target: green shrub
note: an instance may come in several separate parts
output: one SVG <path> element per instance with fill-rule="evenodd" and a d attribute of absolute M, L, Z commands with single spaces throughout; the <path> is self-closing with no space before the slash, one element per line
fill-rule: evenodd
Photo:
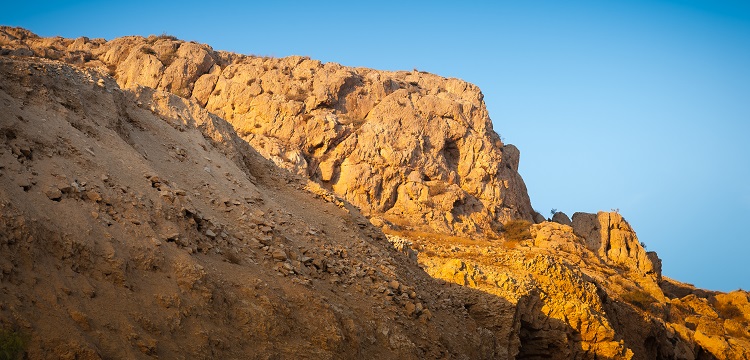
<path fill-rule="evenodd" d="M 0 360 L 15 360 L 20 358 L 25 351 L 26 345 L 26 338 L 18 332 L 4 329 L 0 331 Z"/>
<path fill-rule="evenodd" d="M 657 300 L 650 295 L 650 294 L 644 291 L 640 290 L 632 290 L 627 292 L 622 295 L 622 299 L 644 310 L 649 310 L 650 306 Z"/>

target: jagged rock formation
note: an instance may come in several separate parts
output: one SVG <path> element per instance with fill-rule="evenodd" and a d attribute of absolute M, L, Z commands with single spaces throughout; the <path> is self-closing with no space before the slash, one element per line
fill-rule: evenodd
<path fill-rule="evenodd" d="M 656 359 L 742 359 L 750 357 L 750 304 L 747 292 L 719 293 L 697 289 L 662 276 L 659 256 L 645 251 L 629 224 L 618 213 L 555 215 L 550 223 L 532 209 L 518 170 L 519 150 L 501 142 L 492 129 L 479 89 L 462 81 L 418 72 L 385 72 L 327 64 L 301 57 L 270 59 L 213 51 L 210 47 L 164 36 L 93 39 L 40 38 L 26 30 L 0 26 L 0 255 L 0 326 L 30 335 L 27 358 L 383 358 L 507 359 L 561 358 Z"/>
<path fill-rule="evenodd" d="M 209 111 L 231 122 L 239 134 L 264 156 L 282 167 L 319 181 L 370 216 L 377 216 L 396 225 L 428 227 L 440 232 L 497 234 L 504 222 L 514 218 L 532 219 L 532 210 L 524 183 L 517 171 L 520 151 L 511 145 L 504 145 L 494 131 L 480 91 L 476 86 L 457 79 L 447 79 L 421 72 L 389 72 L 347 67 L 300 57 L 277 59 L 244 56 L 214 51 L 209 46 L 180 41 L 170 37 L 125 37 L 106 42 L 102 40 L 49 38 L 41 39 L 25 30 L 5 28 L 0 36 L 6 54 L 32 54 L 78 63 L 82 66 L 107 68 L 123 88 L 142 86 L 167 91 L 185 98 L 192 98 Z"/>
<path fill-rule="evenodd" d="M 579 236 L 572 227 L 552 222 L 532 225 L 528 239 L 518 242 L 506 242 L 502 245 L 485 241 L 445 241 L 433 235 L 413 236 L 414 247 L 419 251 L 419 263 L 433 276 L 459 285 L 475 288 L 503 299 L 515 307 L 515 315 L 520 321 L 519 333 L 521 344 L 516 359 L 537 358 L 569 359 L 575 358 L 640 359 L 744 359 L 750 355 L 750 339 L 747 326 L 750 316 L 747 292 L 739 291 L 728 294 L 703 292 L 661 277 L 657 267 L 650 263 L 634 232 L 618 213 L 578 214 L 574 216 L 580 226 L 582 219 L 595 219 L 601 232 L 589 232 L 586 237 Z M 475 317 L 486 320 L 494 318 L 481 302 L 463 303 Z M 607 252 L 599 252 L 601 240 L 606 231 L 610 232 Z"/>
<path fill-rule="evenodd" d="M 620 265 L 637 269 L 647 274 L 656 274 L 658 281 L 661 277 L 661 263 L 655 252 L 647 253 L 641 245 L 629 224 L 616 212 L 600 212 L 596 214 L 582 213 L 574 213 L 571 225 L 575 234 L 585 239 L 585 244 L 588 249 L 596 253 L 600 258 L 605 259 L 613 265 Z"/>

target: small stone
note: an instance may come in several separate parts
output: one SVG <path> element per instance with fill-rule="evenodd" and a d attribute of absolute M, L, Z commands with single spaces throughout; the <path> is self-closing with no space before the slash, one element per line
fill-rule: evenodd
<path fill-rule="evenodd" d="M 31 187 L 31 183 L 28 179 L 22 178 L 24 179 L 20 179 L 17 181 L 17 185 L 22 188 L 23 188 L 24 191 L 28 191 Z"/>
<path fill-rule="evenodd" d="M 161 190 L 160 192 L 160 196 L 161 196 L 170 202 L 174 201 L 174 197 L 172 193 L 168 190 Z"/>
<path fill-rule="evenodd" d="M 421 314 L 421 313 L 424 309 L 423 304 L 421 302 L 417 302 L 415 305 L 415 312 L 417 315 Z"/>
<path fill-rule="evenodd" d="M 51 200 L 58 201 L 60 200 L 62 196 L 62 192 L 58 188 L 54 187 L 52 187 L 45 191 L 45 195 Z"/>
<path fill-rule="evenodd" d="M 391 289 L 398 290 L 400 285 L 400 283 L 396 280 L 391 280 L 388 285 Z"/>
<path fill-rule="evenodd" d="M 416 310 L 416 306 L 413 302 L 409 301 L 407 301 L 404 306 L 405 307 L 405 311 L 407 316 L 413 316 Z"/>
<path fill-rule="evenodd" d="M 271 244 L 272 237 L 270 236 L 262 236 L 257 239 L 259 243 L 265 246 L 267 246 Z"/>
<path fill-rule="evenodd" d="M 428 321 L 432 318 L 432 315 L 429 309 L 424 309 L 419 317 L 420 322 L 425 323 Z"/>
<path fill-rule="evenodd" d="M 206 236 L 207 236 L 211 238 L 214 238 L 218 235 L 210 229 L 209 229 L 205 231 Z"/>
<path fill-rule="evenodd" d="M 317 269 L 324 271 L 326 270 L 327 264 L 325 260 L 320 258 L 317 258 L 313 260 L 312 263 Z"/>
<path fill-rule="evenodd" d="M 287 258 L 287 256 L 285 252 L 281 249 L 274 249 L 272 252 L 272 256 L 274 260 L 281 261 L 285 261 Z"/>
<path fill-rule="evenodd" d="M 86 194 L 86 198 L 91 201 L 98 202 L 100 202 L 102 199 L 101 195 L 98 192 L 94 191 L 87 191 Z"/>

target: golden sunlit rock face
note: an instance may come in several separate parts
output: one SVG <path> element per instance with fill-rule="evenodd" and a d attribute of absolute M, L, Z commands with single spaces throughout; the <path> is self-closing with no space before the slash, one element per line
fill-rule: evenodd
<path fill-rule="evenodd" d="M 419 72 L 389 72 L 341 66 L 300 57 L 273 59 L 213 51 L 210 47 L 165 36 L 119 38 L 114 40 L 41 38 L 23 29 L 0 27 L 0 314 L 0 343 L 8 353 L 29 358 L 98 358 L 531 359 L 750 359 L 750 304 L 747 292 L 720 293 L 701 290 L 662 276 L 660 258 L 644 249 L 630 225 L 617 212 L 558 214 L 548 222 L 533 210 L 518 170 L 519 149 L 502 143 L 493 129 L 479 88 L 463 81 Z"/>

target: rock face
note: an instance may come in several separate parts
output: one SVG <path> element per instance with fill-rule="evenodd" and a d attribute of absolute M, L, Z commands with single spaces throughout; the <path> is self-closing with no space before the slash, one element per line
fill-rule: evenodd
<path fill-rule="evenodd" d="M 706 358 L 743 359 L 750 355 L 750 338 L 747 332 L 748 319 L 747 292 L 741 291 L 725 294 L 707 292 L 658 276 L 655 270 L 646 271 L 637 258 L 614 260 L 589 245 L 593 241 L 575 234 L 572 227 L 552 222 L 531 225 L 529 238 L 520 242 L 515 241 L 499 246 L 495 243 L 478 241 L 444 242 L 437 236 L 422 235 L 413 237 L 413 245 L 419 252 L 419 262 L 432 276 L 451 283 L 480 290 L 485 295 L 473 300 L 451 298 L 451 294 L 439 294 L 443 305 L 461 301 L 471 314 L 489 324 L 504 317 L 520 319 L 517 323 L 507 320 L 502 323 L 516 325 L 520 343 L 515 358 L 588 359 L 701 359 Z M 605 223 L 626 233 L 630 226 L 616 213 L 576 214 L 575 220 L 591 214 L 594 219 L 613 220 Z M 613 253 L 621 254 L 640 246 L 631 233 L 617 235 L 635 242 L 611 241 Z M 494 300 L 494 310 L 488 310 L 486 306 Z M 589 235 L 600 238 L 599 231 Z"/>
<path fill-rule="evenodd" d="M 585 239 L 586 247 L 614 265 L 621 265 L 640 270 L 645 273 L 661 276 L 661 262 L 655 253 L 649 255 L 642 246 L 635 233 L 618 212 L 600 212 L 596 214 L 580 213 L 573 214 L 572 227 L 575 234 Z"/>
<path fill-rule="evenodd" d="M 524 183 L 518 172 L 519 150 L 511 145 L 504 145 L 494 131 L 480 91 L 476 86 L 457 79 L 448 79 L 422 72 L 389 72 L 347 67 L 300 57 L 278 59 L 242 56 L 213 50 L 208 46 L 179 41 L 170 37 L 123 37 L 108 42 L 85 39 L 41 39 L 22 29 L 3 28 L 3 53 L 11 54 L 32 52 L 39 56 L 68 58 L 64 55 L 74 51 L 85 61 L 83 66 L 107 67 L 123 88 L 142 86 L 170 92 L 185 98 L 192 98 L 209 111 L 229 121 L 241 136 L 263 155 L 281 167 L 318 181 L 371 216 L 380 217 L 396 226 L 422 227 L 449 233 L 496 235 L 504 222 L 514 218 L 532 219 L 533 213 Z"/>
<path fill-rule="evenodd" d="M 209 47 L 164 36 L 93 39 L 40 38 L 24 29 L 0 27 L 0 308 L 0 336 L 28 336 L 24 358 L 161 358 L 472 359 L 750 359 L 750 299 L 747 292 L 720 293 L 703 290 L 661 276 L 661 262 L 655 253 L 646 252 L 630 225 L 617 213 L 555 215 L 551 223 L 532 209 L 518 170 L 519 151 L 494 134 L 478 88 L 462 81 L 418 72 L 386 72 L 327 64 L 301 57 L 270 59 L 214 51 Z"/>

